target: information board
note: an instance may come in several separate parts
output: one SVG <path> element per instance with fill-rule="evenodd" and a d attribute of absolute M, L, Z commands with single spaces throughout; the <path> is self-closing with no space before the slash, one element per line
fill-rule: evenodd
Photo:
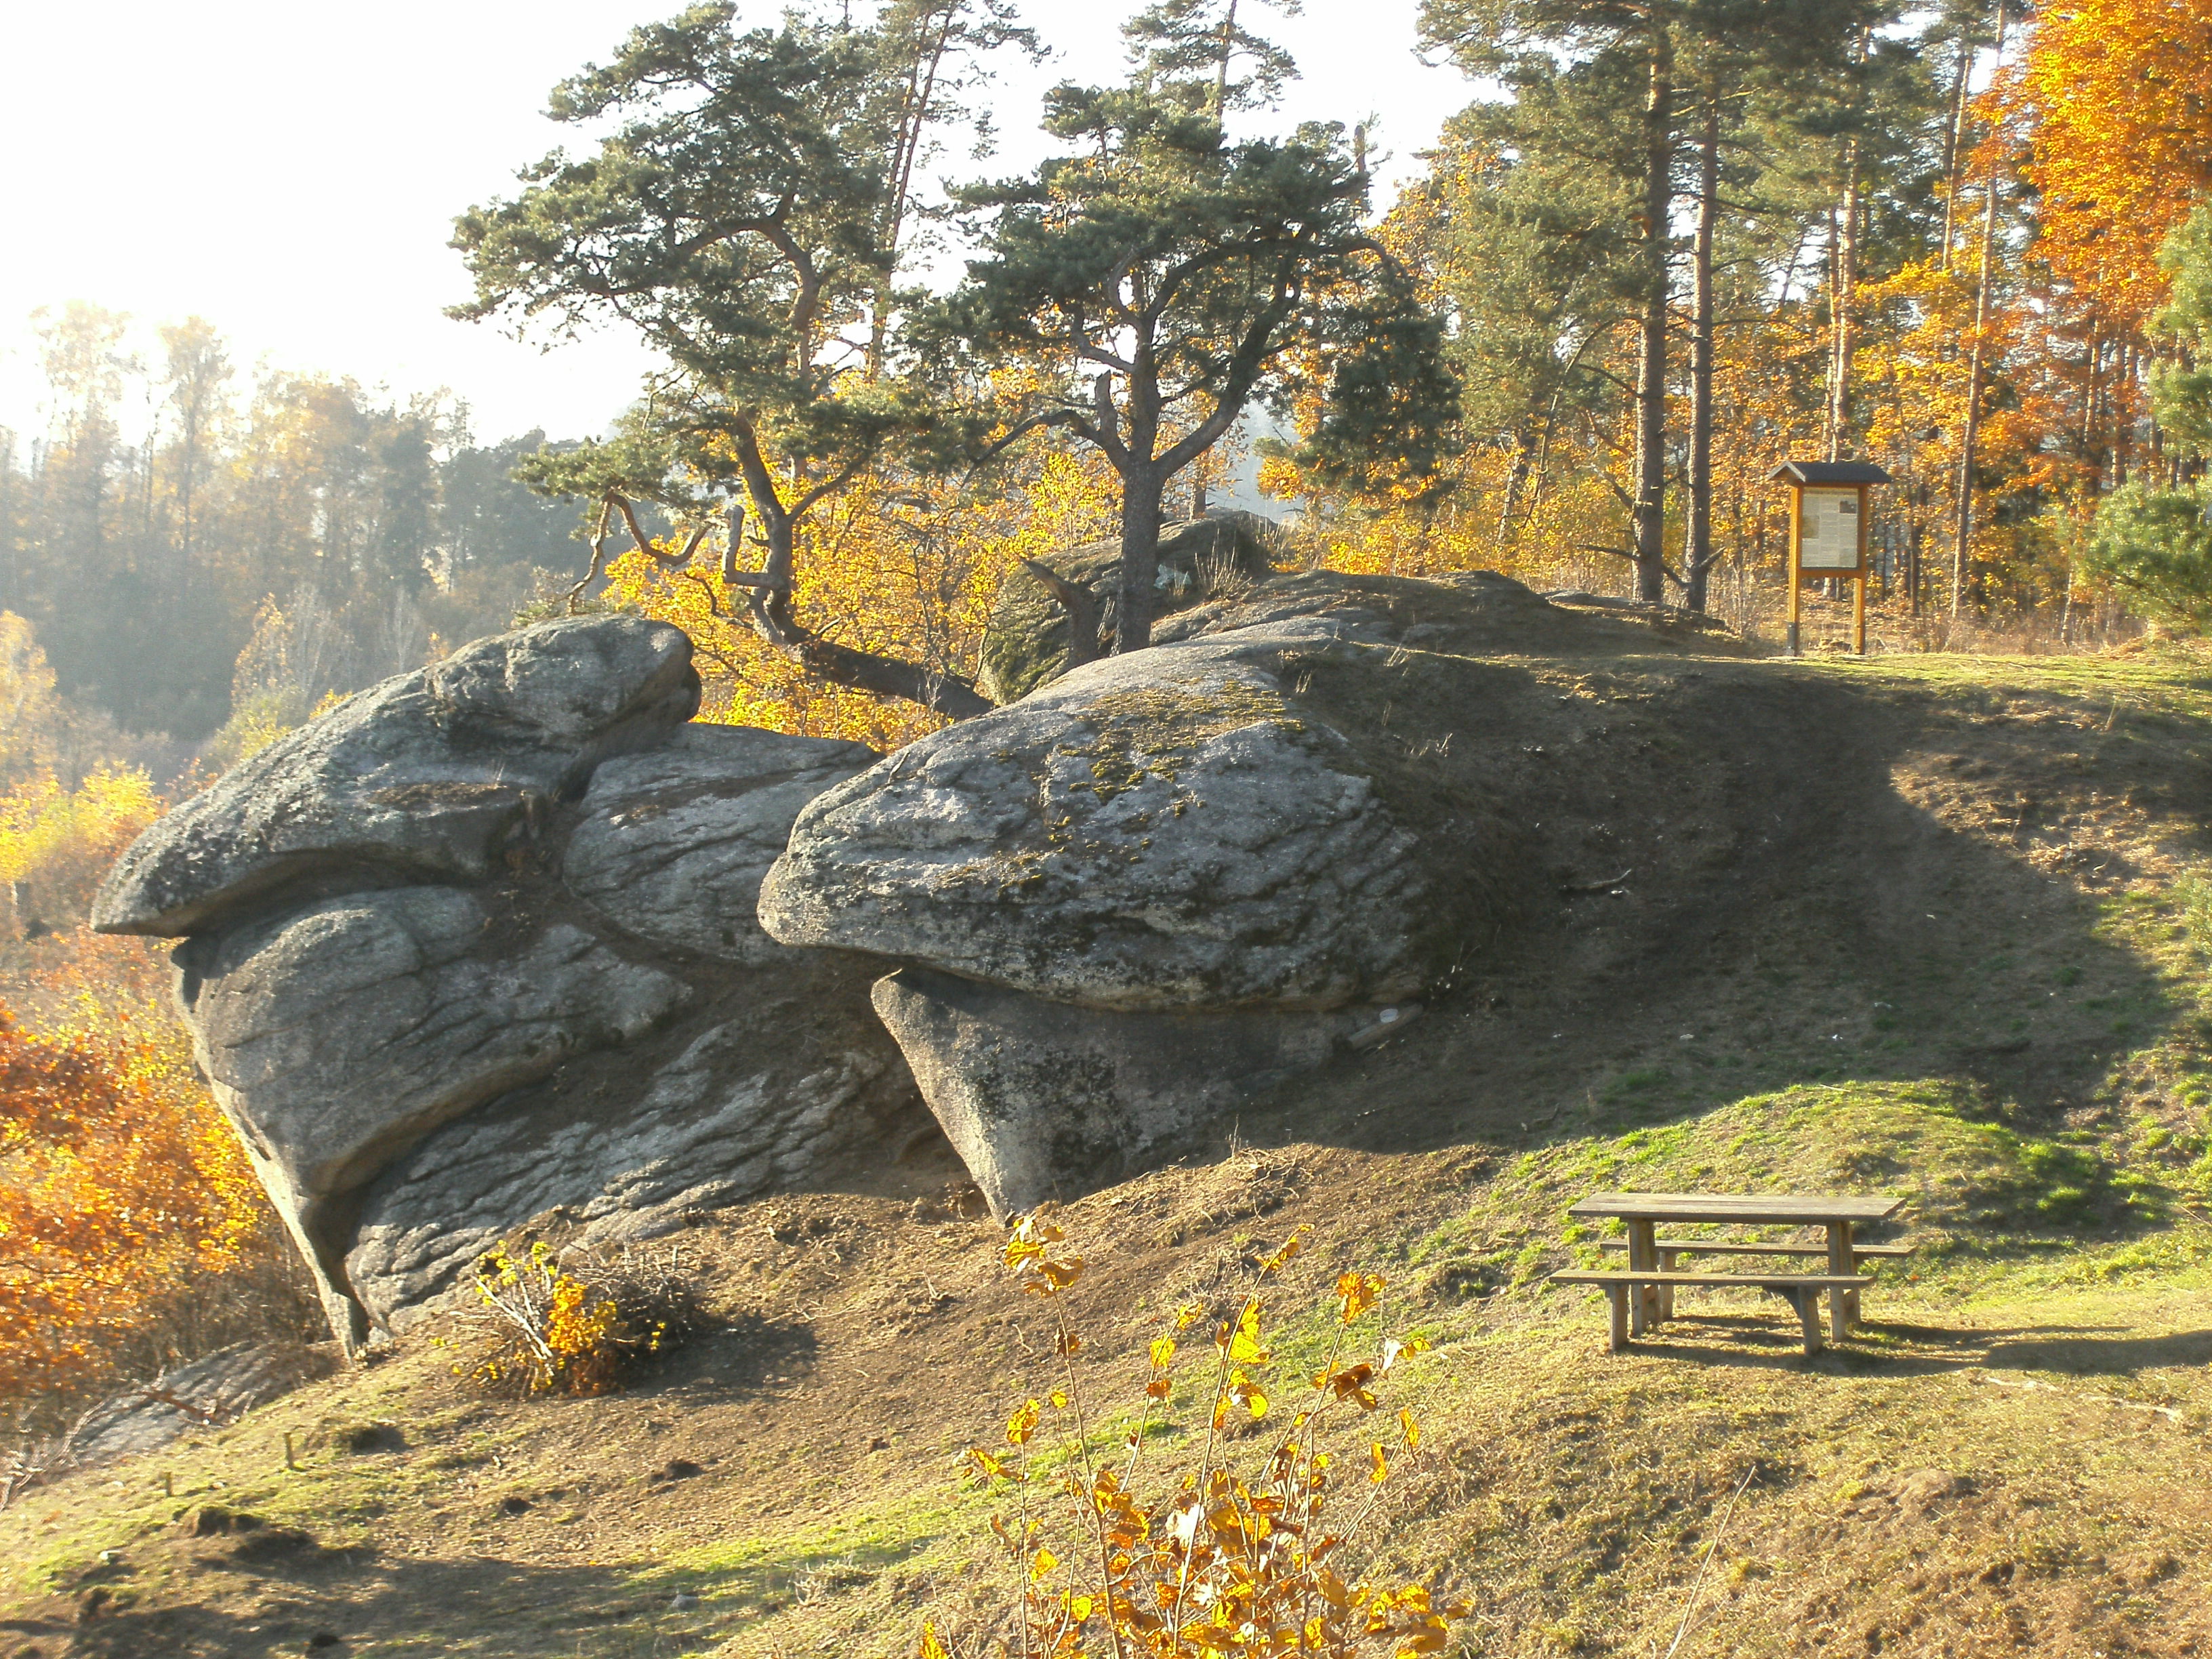
<path fill-rule="evenodd" d="M 1799 564 L 1805 572 L 1855 572 L 1860 568 L 1862 496 L 1858 489 L 1806 487 L 1799 490 Z"/>

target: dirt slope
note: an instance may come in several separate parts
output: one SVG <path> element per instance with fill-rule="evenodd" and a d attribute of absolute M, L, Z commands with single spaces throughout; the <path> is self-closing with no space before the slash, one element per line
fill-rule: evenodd
<path fill-rule="evenodd" d="M 1333 692 L 1343 710 L 1394 731 L 1440 811 L 1497 811 L 1528 827 L 1504 917 L 1402 1037 L 1296 1082 L 1179 1164 L 1070 1206 L 1063 1221 L 1092 1264 L 1076 1296 L 1086 1385 L 1125 1401 L 1142 1380 L 1141 1346 L 1181 1301 L 1231 1302 L 1258 1247 L 1305 1222 L 1316 1242 L 1282 1300 L 1291 1321 L 1340 1267 L 1370 1266 L 1391 1280 L 1388 1316 L 1437 1340 L 1395 1396 L 1430 1422 L 1427 1449 L 1392 1486 L 1385 1560 L 1473 1598 L 1468 1652 L 1665 1653 L 1711 1548 L 1682 1653 L 2212 1653 L 2212 1165 L 2204 1144 L 2212 1103 L 2212 661 L 2179 652 L 2087 659 L 1775 663 L 1626 627 L 1570 653 L 1518 657 L 1446 628 Z M 513 1406 L 479 1398 L 432 1334 L 163 1456 L 33 1492 L 0 1519 L 0 1655 L 394 1655 L 877 1654 L 909 1651 L 924 1610 L 988 1607 L 987 1497 L 958 1483 L 957 1455 L 1046 1381 L 1041 1313 L 1013 1292 L 944 1152 L 925 1144 L 868 1188 L 757 1202 L 682 1237 L 725 1325 L 622 1396 Z M 1868 1297 L 1871 1328 L 1847 1349 L 1804 1361 L 1776 1304 L 1703 1292 L 1658 1345 L 1609 1358 L 1595 1298 L 1540 1287 L 1541 1273 L 1593 1250 L 1561 1212 L 1598 1185 L 1867 1188 L 1909 1196 L 1902 1232 L 1923 1249 Z M 191 1536 L 184 1519 L 210 1500 L 263 1517 L 256 1532 Z"/>

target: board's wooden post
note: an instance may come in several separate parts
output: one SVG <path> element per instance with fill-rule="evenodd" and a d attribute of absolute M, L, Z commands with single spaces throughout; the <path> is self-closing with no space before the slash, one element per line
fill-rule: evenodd
<path fill-rule="evenodd" d="M 1793 524 L 1789 574 L 1789 617 L 1786 633 L 1786 653 L 1794 658 L 1801 654 L 1801 572 L 1797 555 L 1796 520 L 1800 516 L 1795 504 L 1796 495 L 1793 492 Z"/>
<path fill-rule="evenodd" d="M 1858 489 L 1858 570 L 1854 595 L 1854 653 L 1863 657 L 1866 652 L 1866 600 L 1870 573 L 1868 518 L 1869 493 L 1867 485 L 1861 484 Z"/>

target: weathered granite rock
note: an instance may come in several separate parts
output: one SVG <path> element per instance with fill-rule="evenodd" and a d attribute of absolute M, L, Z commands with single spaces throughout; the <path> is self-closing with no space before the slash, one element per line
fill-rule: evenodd
<path fill-rule="evenodd" d="M 449 888 L 410 888 L 337 897 L 179 949 L 179 998 L 193 1028 L 198 1063 L 242 1134 L 266 1187 L 311 1258 L 328 1268 L 343 1248 L 329 1207 L 433 1128 L 499 1093 L 545 1075 L 576 1050 L 631 1043 L 673 1015 L 692 994 L 681 981 L 648 966 L 626 962 L 588 934 L 566 923 L 501 939 L 494 917 L 477 896 Z"/>
<path fill-rule="evenodd" d="M 124 1391 L 104 1402 L 78 1423 L 70 1443 L 70 1454 L 78 1466 L 90 1468 L 161 1449 L 189 1432 L 232 1423 L 252 1409 L 329 1370 L 334 1359 L 330 1348 L 276 1350 L 240 1343 L 161 1372 L 151 1383 Z"/>
<path fill-rule="evenodd" d="M 1118 1013 L 1053 1002 L 929 969 L 907 969 L 876 982 L 874 1006 L 907 1056 L 923 1095 L 995 1215 L 1002 1220 L 1049 1200 L 1068 1200 L 1140 1170 L 1181 1137 L 1219 1121 L 1282 1079 L 1326 1062 L 1352 1034 L 1374 1023 L 1371 1010 L 1334 1013 Z"/>
<path fill-rule="evenodd" d="M 1224 594 L 1243 590 L 1270 575 L 1273 526 L 1255 514 L 1223 511 L 1167 529 L 1157 549 L 1157 618 L 1167 618 Z M 997 596 L 982 647 L 979 686 L 994 702 L 1010 702 L 1061 674 L 1071 642 L 1066 611 L 1033 575 L 1018 568 L 1008 574 Z M 1089 544 L 1045 556 L 1038 562 L 1073 582 L 1089 587 L 1100 604 L 1101 635 L 1110 639 L 1118 610 L 1121 549 L 1118 540 Z"/>
<path fill-rule="evenodd" d="M 341 890 L 424 879 L 481 879 L 539 838 L 549 809 L 606 757 L 662 743 L 696 711 L 700 686 L 686 636 L 668 624 L 625 617 L 561 621 L 476 642 L 446 660 L 362 692 L 263 751 L 165 817 L 122 857 L 96 895 L 91 921 L 100 931 L 177 936 L 199 932 L 294 889 Z"/>
<path fill-rule="evenodd" d="M 760 1190 L 818 1177 L 846 1160 L 906 1144 L 927 1125 L 903 1065 L 866 1000 L 881 964 L 774 944 L 755 921 L 757 883 L 808 798 L 875 759 L 866 748 L 743 728 L 687 726 L 698 689 L 681 632 L 632 618 L 599 618 L 524 629 L 349 700 L 153 826 L 111 875 L 97 920 L 108 931 L 179 932 L 179 991 L 203 1066 L 319 1283 L 334 1329 L 350 1345 L 417 1316 L 491 1240 L 550 1208 L 565 1208 L 594 1239 L 641 1237 Z"/>
<path fill-rule="evenodd" d="M 868 1097 L 894 1064 L 878 1042 L 816 1056 L 763 1053 L 750 1022 L 732 1019 L 708 1028 L 655 1074 L 620 1116 L 580 1112 L 555 1089 L 523 1090 L 427 1139 L 382 1175 L 365 1197 L 344 1274 L 377 1323 L 401 1330 L 520 1218 L 561 1211 L 586 1245 L 644 1240 L 685 1225 L 690 1217 L 800 1179 L 848 1146 L 853 1123 L 869 1123 Z"/>
<path fill-rule="evenodd" d="M 1285 685 L 1283 659 L 1343 647 L 1346 631 L 1324 623 L 1285 623 L 1221 635 L 1088 665 L 1013 705 L 935 733 L 814 800 L 760 893 L 763 925 L 784 943 L 840 946 L 937 967 L 1048 999 L 1115 1009 L 1324 1008 L 1408 995 L 1441 967 L 1467 917 L 1464 884 L 1439 879 L 1438 860 L 1461 849 L 1419 844 L 1376 791 L 1370 763 Z"/>
<path fill-rule="evenodd" d="M 873 763 L 875 753 L 858 744 L 710 726 L 684 727 L 665 747 L 605 763 L 595 774 L 567 849 L 562 872 L 568 888 L 629 931 L 650 939 L 756 966 L 769 964 L 786 951 L 761 931 L 756 915 L 759 881 L 784 848 L 793 819 L 811 798 Z"/>
<path fill-rule="evenodd" d="M 1405 1029 L 1425 988 L 1453 975 L 1529 881 L 1518 832 L 1480 797 L 1437 787 L 1451 734 L 1412 746 L 1389 730 L 1395 698 L 1420 695 L 1405 677 L 1414 650 L 1469 649 L 1555 623 L 1543 600 L 1500 577 L 1451 585 L 1315 574 L 1275 580 L 1185 613 L 1167 644 L 1077 669 L 1012 704 L 933 734 L 821 795 L 803 811 L 760 893 L 763 925 L 785 943 L 843 946 L 912 964 L 877 984 L 872 997 L 939 1121 L 998 1214 L 1086 1192 L 1146 1166 L 1282 1079 Z"/>

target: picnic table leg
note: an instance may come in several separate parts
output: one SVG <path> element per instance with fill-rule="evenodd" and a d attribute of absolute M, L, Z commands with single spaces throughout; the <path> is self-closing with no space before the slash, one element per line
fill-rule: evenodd
<path fill-rule="evenodd" d="M 1645 1220 L 1630 1220 L 1627 1226 L 1631 1272 L 1656 1272 L 1656 1222 Z M 1657 1323 L 1656 1286 L 1632 1280 L 1632 1335 L 1641 1336 Z"/>
<path fill-rule="evenodd" d="M 1851 1275 L 1855 1271 L 1855 1256 L 1852 1246 L 1852 1224 L 1847 1221 L 1830 1222 L 1828 1228 L 1828 1272 L 1834 1276 Z M 1847 1338 L 1857 1316 L 1856 1293 L 1842 1288 L 1830 1291 L 1830 1340 L 1840 1343 Z"/>
<path fill-rule="evenodd" d="M 1801 1322 L 1804 1352 L 1808 1357 L 1817 1354 L 1822 1346 L 1820 1312 L 1820 1293 L 1817 1289 L 1803 1288 L 1793 1292 Z"/>
<path fill-rule="evenodd" d="M 1662 1319 L 1670 1319 L 1674 1316 L 1674 1285 L 1666 1285 L 1658 1287 L 1659 1314 Z M 1678 1253 L 1671 1250 L 1659 1251 L 1657 1259 L 1661 1272 L 1671 1273 L 1676 1270 Z"/>
<path fill-rule="evenodd" d="M 1610 1308 L 1610 1322 L 1609 1352 L 1617 1353 L 1627 1350 L 1631 1343 L 1629 1310 L 1629 1285 L 1617 1283 L 1607 1286 Z"/>

